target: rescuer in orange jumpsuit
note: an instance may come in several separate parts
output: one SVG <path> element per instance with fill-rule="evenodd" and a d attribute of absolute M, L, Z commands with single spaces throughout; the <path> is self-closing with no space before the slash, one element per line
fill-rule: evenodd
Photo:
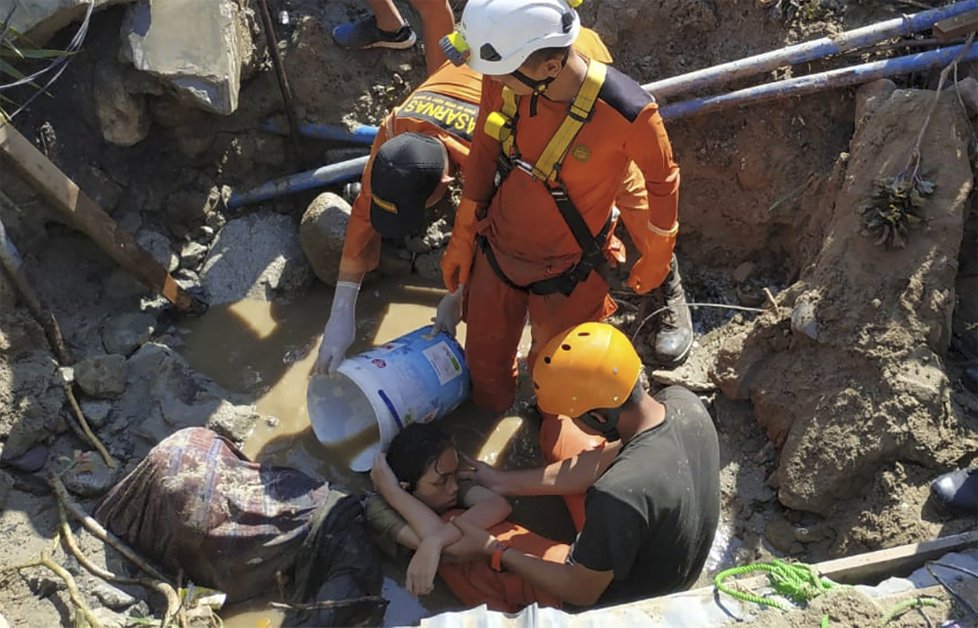
<path fill-rule="evenodd" d="M 330 316 L 325 328 L 316 366 L 317 370 L 335 372 L 355 338 L 355 304 L 363 276 L 379 264 L 382 237 L 396 239 L 412 234 L 426 226 L 426 209 L 441 200 L 449 184 L 467 159 L 475 131 L 483 77 L 469 67 L 445 63 L 388 116 L 378 130 L 361 183 L 361 190 L 353 205 L 348 225 Z M 610 53 L 593 31 L 582 29 L 575 46 L 598 59 L 610 60 Z M 633 199 L 621 199 L 620 204 L 643 206 L 644 200 L 640 195 Z"/>

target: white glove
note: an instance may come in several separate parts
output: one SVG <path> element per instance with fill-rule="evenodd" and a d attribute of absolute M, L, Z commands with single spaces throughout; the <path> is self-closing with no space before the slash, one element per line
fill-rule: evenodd
<path fill-rule="evenodd" d="M 433 334 L 443 331 L 454 337 L 456 334 L 456 328 L 462 317 L 463 296 L 464 286 L 460 284 L 455 291 L 447 294 L 442 298 L 437 307 L 436 316 L 433 320 Z"/>
<path fill-rule="evenodd" d="M 356 332 L 355 311 L 355 306 L 360 287 L 358 283 L 345 281 L 337 282 L 329 318 L 324 329 L 323 337 L 320 347 L 315 368 L 316 372 L 325 372 L 331 375 L 335 374 L 337 369 L 345 358 L 345 354 L 354 341 Z"/>

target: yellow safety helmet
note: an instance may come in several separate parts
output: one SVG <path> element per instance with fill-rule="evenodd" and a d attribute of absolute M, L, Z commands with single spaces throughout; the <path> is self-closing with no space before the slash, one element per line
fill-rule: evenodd
<path fill-rule="evenodd" d="M 642 366 L 641 360 L 628 338 L 611 324 L 590 322 L 575 326 L 559 334 L 549 341 L 537 359 L 533 369 L 533 382 L 539 408 L 544 412 L 578 418 L 591 410 L 617 408 L 625 403 L 639 378 Z"/>

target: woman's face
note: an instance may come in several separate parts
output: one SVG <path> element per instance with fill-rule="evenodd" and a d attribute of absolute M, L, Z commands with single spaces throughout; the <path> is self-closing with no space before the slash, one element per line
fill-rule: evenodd
<path fill-rule="evenodd" d="M 416 483 L 413 495 L 434 511 L 440 513 L 444 512 L 456 506 L 458 490 L 456 475 L 459 464 L 458 455 L 455 447 L 449 447 L 429 466 L 421 477 Z"/>

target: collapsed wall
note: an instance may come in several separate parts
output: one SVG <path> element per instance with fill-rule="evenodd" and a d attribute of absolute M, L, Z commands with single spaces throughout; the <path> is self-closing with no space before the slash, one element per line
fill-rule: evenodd
<path fill-rule="evenodd" d="M 922 173 L 937 186 L 922 208 L 927 222 L 911 233 L 906 247 L 887 250 L 862 233 L 861 205 L 873 194 L 875 182 L 902 170 L 934 96 L 932 91 L 897 90 L 861 122 L 851 142 L 851 154 L 835 170 L 812 217 L 812 227 L 825 236 L 810 258 L 795 261 L 802 270 L 796 282 L 778 296 L 780 313 L 767 313 L 731 332 L 719 353 L 714 377 L 723 393 L 732 399 L 750 399 L 757 419 L 781 454 L 774 480 L 782 503 L 789 508 L 828 514 L 836 501 L 857 495 L 888 462 L 908 461 L 934 468 L 954 466 L 978 450 L 978 431 L 951 402 L 951 388 L 941 363 L 949 345 L 965 207 L 974 183 L 969 158 L 969 123 L 952 90 L 942 94 L 921 144 Z"/>

